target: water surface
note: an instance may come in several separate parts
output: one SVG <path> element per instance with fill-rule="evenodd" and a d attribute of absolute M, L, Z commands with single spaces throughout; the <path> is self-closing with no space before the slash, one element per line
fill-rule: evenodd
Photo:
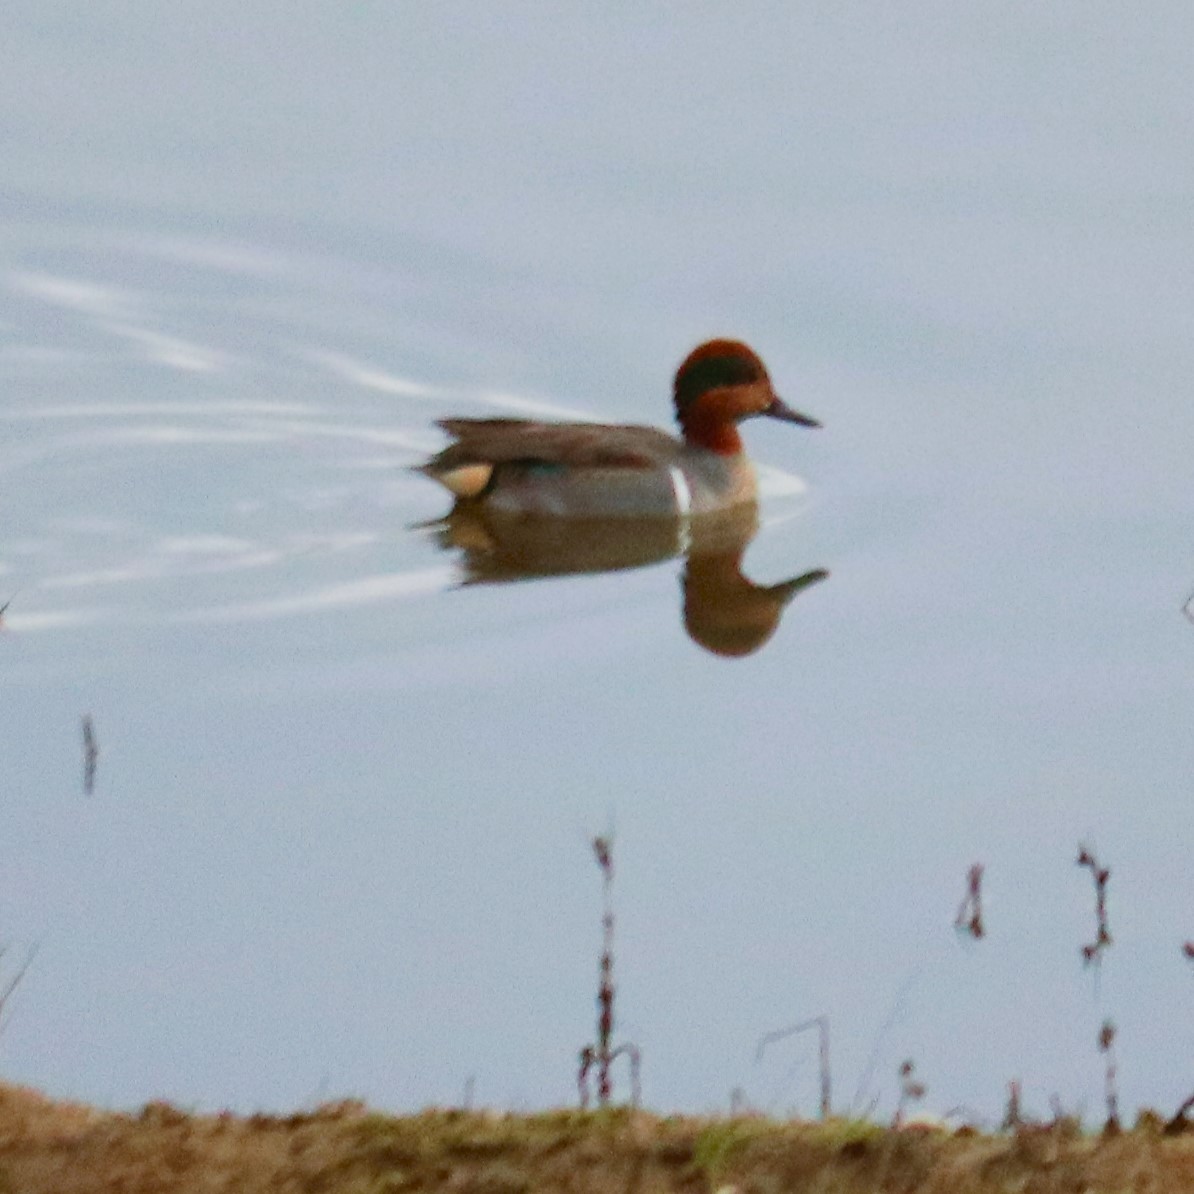
<path fill-rule="evenodd" d="M 1116 1021 L 1123 1101 L 1172 1107 L 1188 1094 L 1193 976 L 1180 944 L 1192 936 L 1194 628 L 1179 612 L 1194 582 L 1189 535 L 1191 244 L 1187 10 L 1161 6 L 1144 22 L 1083 7 L 883 18 L 839 8 L 619 9 L 547 20 L 536 6 L 361 7 L 335 16 L 253 14 L 221 5 L 15 7 L 9 18 L 0 105 L 8 131 L 0 206 L 0 574 L 5 864 L 0 873 L 5 965 L 39 944 L 0 1041 L 5 1075 L 64 1095 L 129 1106 L 157 1096 L 200 1107 L 279 1108 L 350 1093 L 395 1109 L 463 1099 L 528 1108 L 573 1098 L 576 1053 L 594 1032 L 601 885 L 587 839 L 615 830 L 619 1034 L 643 1049 L 645 1099 L 658 1108 L 725 1108 L 734 1088 L 763 1109 L 814 1112 L 819 1091 L 811 1041 L 751 1060 L 762 1033 L 815 1014 L 831 1016 L 836 1104 L 891 1109 L 899 1062 L 912 1057 L 936 1110 L 964 1105 L 998 1121 L 1007 1080 L 1021 1079 L 1028 1110 L 1100 1106 L 1099 1025 Z M 425 525 L 447 511 L 443 493 L 408 468 L 441 443 L 433 420 L 454 412 L 666 422 L 671 371 L 693 344 L 713 333 L 748 338 L 789 400 L 824 421 L 824 432 L 751 424 L 746 438 L 770 479 L 742 569 L 759 586 L 826 568 L 756 653 L 728 661 L 684 633 L 680 561 L 513 584 L 467 584 L 467 561 Z M 1097 971 L 1080 963 L 1095 926 L 1091 878 L 1073 864 L 1081 841 L 1110 866 L 1111 947 Z M 950 925 L 972 862 L 985 862 L 986 938 L 962 942 Z M 94 794 L 82 793 L 81 717 L 91 715 L 100 750 Z"/>

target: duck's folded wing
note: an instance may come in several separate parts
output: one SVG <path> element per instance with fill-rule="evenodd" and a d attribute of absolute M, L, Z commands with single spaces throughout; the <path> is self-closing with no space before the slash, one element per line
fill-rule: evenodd
<path fill-rule="evenodd" d="M 427 467 L 440 471 L 481 463 L 494 466 L 513 462 L 538 462 L 579 467 L 651 468 L 668 460 L 678 448 L 677 440 L 652 427 L 624 425 L 613 426 L 593 423 L 545 423 L 509 418 L 483 419 L 447 418 L 437 424 L 456 440 L 435 456 Z"/>

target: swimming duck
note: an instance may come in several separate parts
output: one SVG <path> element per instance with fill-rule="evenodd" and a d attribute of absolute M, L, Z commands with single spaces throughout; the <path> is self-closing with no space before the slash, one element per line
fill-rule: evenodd
<path fill-rule="evenodd" d="M 718 511 L 756 499 L 756 478 L 736 425 L 742 420 L 761 415 L 809 427 L 820 427 L 818 421 L 789 407 L 777 396 L 761 359 L 744 342 L 715 338 L 693 349 L 677 370 L 673 387 L 675 410 L 682 439 L 648 426 L 534 421 L 508 418 L 483 419 L 449 418 L 437 423 L 454 441 L 418 469 L 447 487 L 460 503 L 483 502 L 494 510 L 561 517 L 682 517 Z"/>

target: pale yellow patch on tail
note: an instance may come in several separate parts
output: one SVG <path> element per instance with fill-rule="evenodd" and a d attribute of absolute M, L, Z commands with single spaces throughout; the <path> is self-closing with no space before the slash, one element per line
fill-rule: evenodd
<path fill-rule="evenodd" d="M 488 463 L 473 463 L 445 471 L 436 471 L 432 474 L 434 478 L 449 489 L 456 497 L 465 499 L 477 497 L 488 486 L 493 470 L 493 465 Z"/>

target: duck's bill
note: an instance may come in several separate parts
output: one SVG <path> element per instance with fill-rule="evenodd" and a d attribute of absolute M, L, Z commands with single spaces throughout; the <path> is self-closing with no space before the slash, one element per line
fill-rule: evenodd
<path fill-rule="evenodd" d="M 821 422 L 792 408 L 776 395 L 771 403 L 762 413 L 766 416 L 808 427 L 815 428 L 821 427 Z"/>

